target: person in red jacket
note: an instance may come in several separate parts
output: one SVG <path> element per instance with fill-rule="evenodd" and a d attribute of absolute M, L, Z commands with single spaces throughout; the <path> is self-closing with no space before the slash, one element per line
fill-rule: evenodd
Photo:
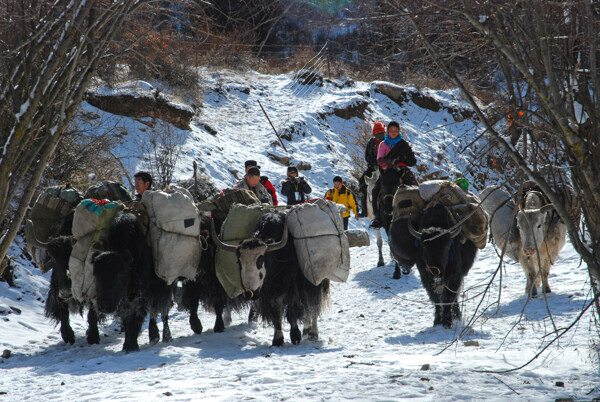
<path fill-rule="evenodd" d="M 274 205 L 278 205 L 278 201 L 277 197 L 276 190 L 272 184 L 269 180 L 267 176 L 260 176 L 260 183 L 265 186 L 268 192 L 271 196 Z M 255 167 L 260 168 L 255 160 L 246 160 L 245 163 L 245 168 L 246 174 L 251 167 Z"/>

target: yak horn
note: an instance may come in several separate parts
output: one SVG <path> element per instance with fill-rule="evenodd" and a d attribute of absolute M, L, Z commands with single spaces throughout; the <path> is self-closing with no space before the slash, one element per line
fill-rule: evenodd
<path fill-rule="evenodd" d="M 288 232 L 287 221 L 284 226 L 283 233 L 282 237 L 280 241 L 276 243 L 269 244 L 266 251 L 274 251 L 278 250 L 282 248 L 287 244 L 288 236 Z"/>
<path fill-rule="evenodd" d="M 412 225 L 412 220 L 410 219 L 408 219 L 408 229 L 411 235 L 416 238 L 419 239 L 421 239 L 422 235 L 422 233 L 421 233 L 415 229 Z"/>
<path fill-rule="evenodd" d="M 35 234 L 34 227 L 34 225 L 32 221 L 28 219 L 26 222 L 26 229 L 25 227 L 26 234 L 26 238 L 30 241 L 31 245 L 39 249 L 44 249 L 45 251 L 48 247 L 48 243 L 45 243 L 38 240 Z"/>
<path fill-rule="evenodd" d="M 553 205 L 551 204 L 547 204 L 540 208 L 540 212 L 543 213 L 549 212 L 550 210 L 554 209 Z"/>
<path fill-rule="evenodd" d="M 216 231 L 213 218 L 212 220 L 211 218 L 211 234 L 216 245 L 221 249 L 231 252 L 236 252 L 237 248 L 236 246 L 222 242 L 219 237 Z"/>

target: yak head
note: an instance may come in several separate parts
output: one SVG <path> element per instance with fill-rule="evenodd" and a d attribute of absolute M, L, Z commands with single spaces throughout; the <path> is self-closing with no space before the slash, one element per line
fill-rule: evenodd
<path fill-rule="evenodd" d="M 72 294 L 68 266 L 70 256 L 75 241 L 73 236 L 61 236 L 54 238 L 47 242 L 43 242 L 38 239 L 35 233 L 34 225 L 31 220 L 27 220 L 26 225 L 26 236 L 31 245 L 41 250 L 45 250 L 50 258 L 53 275 L 58 284 L 59 298 L 66 300 L 71 298 Z"/>
<path fill-rule="evenodd" d="M 97 302 L 99 311 L 103 313 L 114 313 L 117 309 L 119 302 L 123 299 L 127 297 L 127 293 L 131 276 L 131 265 L 133 261 L 131 254 L 127 251 L 122 252 L 110 251 L 99 253 L 95 253 L 92 258 L 93 266 L 93 273 L 95 278 L 97 291 Z"/>
<path fill-rule="evenodd" d="M 447 207 L 439 205 L 425 210 L 421 222 L 422 229 L 419 231 L 412 227 L 411 219 L 408 220 L 408 227 L 409 231 L 418 241 L 422 250 L 422 254 L 427 272 L 434 277 L 434 280 L 441 281 L 448 265 L 455 258 L 457 245 L 454 243 L 459 241 L 458 237 L 461 233 L 462 226 L 454 224 L 456 223 Z"/>
<path fill-rule="evenodd" d="M 543 205 L 542 195 L 534 190 L 526 194 L 523 209 L 519 208 L 517 215 L 517 225 L 519 229 L 519 233 L 522 244 L 522 250 L 525 255 L 532 256 L 535 252 L 536 246 L 538 247 L 545 241 L 545 230 L 549 227 L 551 218 L 551 212 L 553 208 L 552 204 Z"/>
<path fill-rule="evenodd" d="M 244 298 L 250 299 L 254 297 L 255 292 L 261 288 L 264 282 L 267 272 L 265 264 L 265 253 L 275 251 L 284 247 L 287 243 L 288 233 L 287 226 L 284 226 L 282 239 L 278 242 L 265 241 L 255 237 L 243 240 L 238 246 L 233 245 L 222 242 L 217 234 L 213 222 L 211 225 L 211 235 L 216 245 L 223 250 L 236 253 L 240 276 L 240 280 L 243 291 Z"/>

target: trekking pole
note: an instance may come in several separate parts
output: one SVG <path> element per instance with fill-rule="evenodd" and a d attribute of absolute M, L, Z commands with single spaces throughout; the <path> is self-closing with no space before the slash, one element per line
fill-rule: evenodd
<path fill-rule="evenodd" d="M 280 136 L 273 125 L 269 117 L 261 103 L 260 100 L 257 99 L 257 101 L 266 117 L 268 120 L 271 126 L 278 138 L 286 153 L 290 153 L 289 152 L 286 148 Z"/>

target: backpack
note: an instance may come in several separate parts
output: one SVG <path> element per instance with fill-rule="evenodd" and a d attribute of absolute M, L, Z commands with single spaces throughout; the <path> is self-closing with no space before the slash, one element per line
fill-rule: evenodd
<path fill-rule="evenodd" d="M 116 201 L 129 202 L 133 200 L 132 196 L 129 192 L 121 183 L 110 181 L 104 181 L 99 183 L 88 188 L 88 189 L 84 195 L 84 198 L 95 199 L 107 199 L 111 201 Z"/>
<path fill-rule="evenodd" d="M 65 223 L 67 217 L 82 199 L 81 193 L 69 184 L 62 186 L 55 186 L 46 188 L 38 197 L 33 206 L 29 215 L 29 219 L 34 223 L 34 233 L 38 240 L 45 242 L 49 239 L 58 236 L 62 234 L 66 235 L 71 233 L 60 233 L 62 227 Z M 47 272 L 52 268 L 50 259 L 45 250 L 41 250 L 32 246 L 30 240 L 26 235 L 26 242 L 35 262 L 43 273 Z"/>

